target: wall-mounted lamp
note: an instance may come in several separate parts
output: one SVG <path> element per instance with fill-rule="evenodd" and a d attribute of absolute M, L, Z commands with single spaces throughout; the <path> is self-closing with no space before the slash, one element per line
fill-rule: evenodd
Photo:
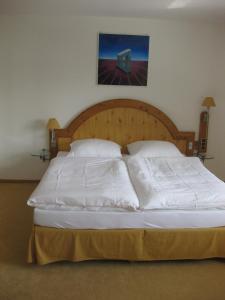
<path fill-rule="evenodd" d="M 207 108 L 207 110 L 206 111 L 202 111 L 200 115 L 199 135 L 198 152 L 199 153 L 206 153 L 207 151 L 208 134 L 209 118 L 209 111 L 211 107 L 215 107 L 216 105 L 213 97 L 205 97 L 202 103 L 202 106 Z"/>
<path fill-rule="evenodd" d="M 205 98 L 202 103 L 202 106 L 207 107 L 208 112 L 211 107 L 215 107 L 216 105 L 213 97 L 205 97 Z"/>
<path fill-rule="evenodd" d="M 47 127 L 50 132 L 50 148 L 55 148 L 56 146 L 55 130 L 56 129 L 60 129 L 60 126 L 58 122 L 55 118 L 50 118 L 48 122 Z"/>

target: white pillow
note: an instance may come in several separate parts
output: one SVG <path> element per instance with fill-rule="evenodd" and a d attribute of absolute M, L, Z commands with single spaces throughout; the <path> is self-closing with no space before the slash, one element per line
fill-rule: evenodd
<path fill-rule="evenodd" d="M 138 141 L 127 145 L 128 150 L 130 155 L 139 155 L 143 157 L 172 157 L 183 156 L 183 155 L 179 150 L 173 143 L 166 141 L 157 141 L 154 140 L 150 141 Z"/>
<path fill-rule="evenodd" d="M 103 157 L 118 158 L 122 157 L 120 149 L 121 149 L 120 145 L 114 142 L 106 140 L 100 139 L 84 139 L 80 140 L 77 140 L 70 144 L 71 148 L 70 152 L 68 153 L 67 157 Z"/>

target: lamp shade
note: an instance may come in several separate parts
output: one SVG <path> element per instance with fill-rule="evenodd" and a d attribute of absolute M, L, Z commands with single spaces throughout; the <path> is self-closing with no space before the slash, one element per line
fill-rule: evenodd
<path fill-rule="evenodd" d="M 208 108 L 209 109 L 211 107 L 215 107 L 216 105 L 213 97 L 205 97 L 205 99 L 203 101 L 202 106 L 204 106 Z"/>
<path fill-rule="evenodd" d="M 55 118 L 50 118 L 48 121 L 47 127 L 49 130 L 56 129 L 60 129 L 60 126 L 58 122 Z"/>

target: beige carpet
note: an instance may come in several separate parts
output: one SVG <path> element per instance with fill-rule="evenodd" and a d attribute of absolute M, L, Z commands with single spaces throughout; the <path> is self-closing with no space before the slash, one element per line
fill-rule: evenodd
<path fill-rule="evenodd" d="M 118 300 L 122 299 L 137 300 L 171 300 L 187 300 L 225 300 L 225 260 L 190 261 L 133 263 L 125 262 L 93 262 L 71 263 L 66 262 L 53 264 L 45 266 L 27 265 L 25 259 L 28 239 L 32 221 L 32 209 L 26 206 L 26 200 L 34 188 L 36 184 L 0 184 L 0 300 L 52 299 L 57 300 L 72 299 L 83 300 Z"/>

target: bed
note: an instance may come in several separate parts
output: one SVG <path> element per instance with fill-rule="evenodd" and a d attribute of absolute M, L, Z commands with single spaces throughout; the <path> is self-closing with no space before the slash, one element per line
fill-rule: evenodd
<path fill-rule="evenodd" d="M 118 210 L 110 211 L 88 211 L 45 210 L 34 208 L 34 222 L 28 248 L 28 262 L 32 263 L 45 264 L 62 260 L 73 261 L 108 259 L 138 261 L 186 259 L 202 259 L 216 257 L 225 257 L 225 210 L 216 209 L 191 211 L 187 210 L 161 210 L 141 212 L 137 211 L 123 211 Z M 159 109 L 142 101 L 129 99 L 115 99 L 99 103 L 87 109 L 70 122 L 67 128 L 56 130 L 57 148 L 51 149 L 51 158 L 56 157 L 59 153 L 69 151 L 71 142 L 81 139 L 95 138 L 113 141 L 121 145 L 123 154 L 127 154 L 127 145 L 133 142 L 141 140 L 152 140 L 169 141 L 176 145 L 181 152 L 187 156 L 192 156 L 194 149 L 194 132 L 180 132 L 173 122 Z"/>

